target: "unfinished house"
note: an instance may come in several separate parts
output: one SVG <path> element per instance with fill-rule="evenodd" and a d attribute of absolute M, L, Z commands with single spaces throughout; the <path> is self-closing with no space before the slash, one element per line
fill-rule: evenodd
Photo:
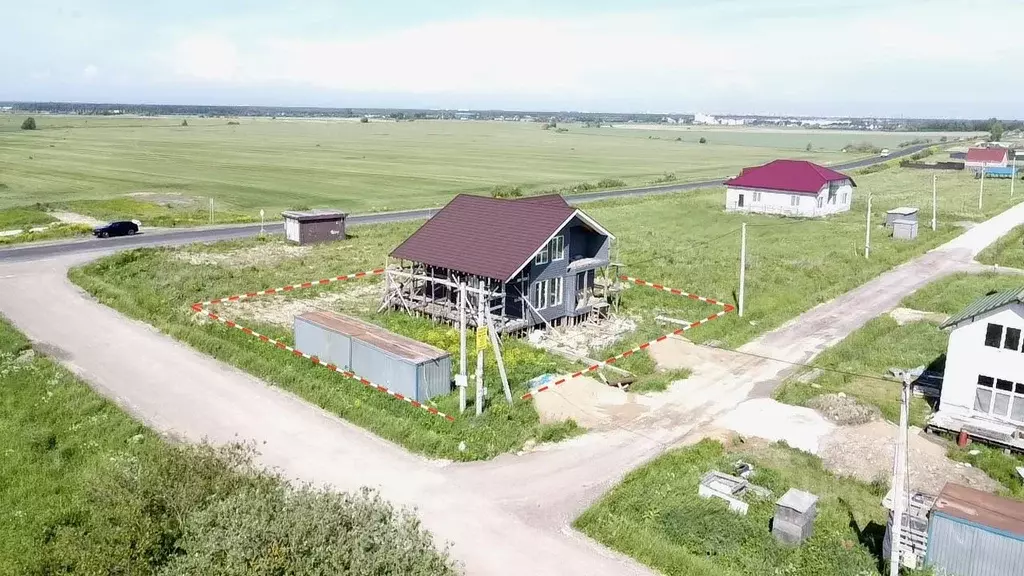
<path fill-rule="evenodd" d="M 602 275 L 608 264 L 612 235 L 584 212 L 568 205 L 559 194 L 511 200 L 469 195 L 458 195 L 390 254 L 400 262 L 388 266 L 383 308 L 402 309 L 452 323 L 460 321 L 460 293 L 467 303 L 467 324 L 477 326 L 481 317 L 501 333 L 521 331 L 539 324 L 559 324 L 604 316 L 609 306 L 607 288 L 612 284 Z"/>

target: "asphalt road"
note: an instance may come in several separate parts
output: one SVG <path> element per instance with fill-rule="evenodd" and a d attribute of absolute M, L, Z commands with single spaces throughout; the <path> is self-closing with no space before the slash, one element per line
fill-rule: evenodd
<path fill-rule="evenodd" d="M 93 252 L 111 252 L 140 247 L 184 244 L 245 238 L 257 235 L 262 228 L 269 234 L 283 234 L 283 223 L 275 222 L 263 226 L 254 224 L 159 230 L 128 237 L 101 239 L 94 238 L 63 242 L 33 243 L 0 249 L 0 261 L 23 261 L 44 259 L 60 255 Z M 694 182 L 585 193 L 566 197 L 570 205 L 616 198 L 627 198 L 687 191 L 722 185 L 725 179 L 717 179 Z M 437 207 L 404 211 L 353 215 L 348 218 L 347 225 L 363 225 L 426 219 L 433 215 Z M 930 146 L 930 143 L 908 147 L 897 151 L 885 158 L 872 157 L 832 166 L 836 170 L 851 170 L 910 155 Z"/>

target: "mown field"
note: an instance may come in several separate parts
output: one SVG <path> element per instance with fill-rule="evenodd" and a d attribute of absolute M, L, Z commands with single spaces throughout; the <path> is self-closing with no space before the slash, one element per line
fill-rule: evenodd
<path fill-rule="evenodd" d="M 207 223 L 210 198 L 220 221 L 256 219 L 261 208 L 273 217 L 285 208 L 332 207 L 357 213 L 439 205 L 457 193 L 487 193 L 496 185 L 519 186 L 528 191 L 615 179 L 627 185 L 646 184 L 672 173 L 677 181 L 727 176 L 742 168 L 784 156 L 830 162 L 855 159 L 858 155 L 839 152 L 847 144 L 864 142 L 891 147 L 920 135 L 899 133 L 767 132 L 750 131 L 673 133 L 653 130 L 626 130 L 565 125 L 569 132 L 544 131 L 538 123 L 430 121 L 362 123 L 346 120 L 188 118 L 188 127 L 179 118 L 38 116 L 38 131 L 17 130 L 23 117 L 0 114 L 0 209 L 46 202 L 102 218 L 137 217 L 145 222 L 163 215 L 162 225 L 176 223 L 166 214 L 148 215 L 140 202 L 181 211 L 177 223 Z"/>
<path fill-rule="evenodd" d="M 192 302 L 379 267 L 387 253 L 417 227 L 416 223 L 352 227 L 353 237 L 344 242 L 311 248 L 300 254 L 288 253 L 281 239 L 253 240 L 188 248 L 139 250 L 107 258 L 73 271 L 72 279 L 110 306 L 149 323 L 203 351 L 293 391 L 315 403 L 412 450 L 433 456 L 463 460 L 486 458 L 518 449 L 528 440 L 556 440 L 577 432 L 571 424 L 541 425 L 531 403 L 518 401 L 510 408 L 503 403 L 494 362 L 486 364 L 491 406 L 484 418 L 462 417 L 453 425 L 280 352 L 234 330 L 195 322 L 188 308 Z M 895 241 L 877 227 L 870 261 L 862 255 L 864 194 L 874 193 L 874 222 L 880 222 L 886 209 L 931 197 L 931 174 L 895 168 L 857 177 L 860 188 L 851 213 L 824 220 L 802 220 L 723 213 L 721 189 L 634 200 L 594 203 L 585 210 L 618 236 L 613 259 L 624 264 L 619 272 L 734 303 L 738 279 L 739 226 L 749 221 L 746 316 L 741 319 L 733 314 L 687 333 L 693 340 L 734 347 L 956 235 L 963 229 L 952 222 L 986 217 L 1006 207 L 994 198 L 985 212 L 960 211 L 959 200 L 974 183 L 969 177 L 942 179 L 940 225 L 936 233 L 924 228 L 916 242 Z M 620 313 L 636 317 L 640 327 L 623 342 L 593 355 L 612 354 L 669 330 L 653 321 L 658 313 L 694 321 L 720 309 L 637 286 L 624 290 Z M 534 376 L 569 370 L 573 365 L 513 339 L 506 357 L 516 398 Z M 367 309 L 351 311 L 342 300 L 337 307 L 456 353 L 458 347 L 455 330 L 397 314 L 377 315 L 371 301 Z M 645 377 L 638 388 L 655 391 L 682 374 L 657 374 L 648 355 L 639 353 L 620 365 Z M 439 410 L 455 414 L 457 403 L 455 395 L 436 399 Z M 288 328 L 256 324 L 252 327 L 289 340 Z M 295 292 L 287 298 L 308 298 L 345 288 L 333 285 L 309 293 Z M 212 265 L 203 259 L 218 253 L 232 253 L 225 262 Z"/>
<path fill-rule="evenodd" d="M 575 520 L 575 526 L 594 539 L 669 576 L 736 576 L 756 574 L 798 574 L 802 576 L 820 576 L 881 574 L 881 547 L 886 523 L 885 509 L 878 505 L 887 488 L 835 476 L 824 470 L 818 457 L 779 444 L 767 445 L 755 441 L 726 446 L 712 440 L 705 440 L 691 447 L 672 451 L 628 475 L 623 482 Z M 775 501 L 791 487 L 819 495 L 813 536 L 798 548 L 777 543 L 769 530 Z M 768 499 L 748 498 L 749 510 L 745 517 L 729 510 L 725 501 L 697 497 L 697 486 L 702 475 L 711 469 L 732 473 L 736 460 L 751 463 L 756 471 L 749 480 L 772 491 Z"/>
<path fill-rule="evenodd" d="M 399 573 L 426 576 L 457 573 L 450 560 L 407 513 L 399 513 L 373 494 L 326 493 L 307 487 L 293 488 L 281 477 L 254 467 L 251 448 L 174 445 L 167 442 L 103 398 L 54 361 L 35 353 L 22 335 L 0 317 L 0 575 L 129 574 L 144 576 L 184 576 L 194 574 L 337 574 L 332 567 L 347 566 L 355 574 Z"/>
<path fill-rule="evenodd" d="M 901 325 L 886 314 L 873 320 L 835 346 L 825 351 L 813 361 L 813 366 L 825 371 L 811 383 L 792 378 L 776 391 L 775 399 L 789 404 L 806 405 L 814 398 L 822 394 L 842 392 L 865 404 L 878 407 L 885 419 L 898 422 L 900 385 L 896 380 L 882 381 L 890 367 L 913 368 L 922 365 L 941 373 L 944 368 L 949 333 L 939 329 L 937 322 L 920 321 Z M 975 300 L 993 291 L 1004 291 L 1024 287 L 1024 275 L 985 273 L 974 275 L 961 273 L 933 283 L 904 299 L 900 306 L 948 316 L 959 312 Z M 1003 484 L 1009 495 L 1024 499 L 1024 484 L 1013 468 L 1024 464 L 1024 459 L 1005 455 L 1000 451 L 973 444 L 970 449 L 979 449 L 981 453 L 972 455 L 968 450 L 951 449 L 951 458 L 970 462 Z M 913 397 L 911 401 L 910 424 L 923 427 L 933 410 L 924 398 Z"/>
<path fill-rule="evenodd" d="M 1024 226 L 1019 226 L 979 254 L 977 260 L 982 263 L 1020 269 L 1024 269 Z"/>

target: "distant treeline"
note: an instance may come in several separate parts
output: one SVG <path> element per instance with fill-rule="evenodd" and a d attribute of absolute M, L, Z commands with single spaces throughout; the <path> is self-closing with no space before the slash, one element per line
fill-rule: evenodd
<path fill-rule="evenodd" d="M 1014 120 L 1000 120 L 991 118 L 986 120 L 914 120 L 908 121 L 908 127 L 913 130 L 920 131 L 952 131 L 975 132 L 992 132 L 994 126 L 999 125 L 1005 131 L 1019 130 L 1024 129 L 1024 121 Z"/>

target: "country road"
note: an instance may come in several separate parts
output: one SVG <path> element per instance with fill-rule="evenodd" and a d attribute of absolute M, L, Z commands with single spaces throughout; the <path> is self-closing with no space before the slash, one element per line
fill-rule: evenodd
<path fill-rule="evenodd" d="M 283 223 L 271 222 L 265 226 L 251 224 L 156 230 L 129 237 L 94 239 L 26 244 L 0 249 L 0 261 L 25 261 L 75 253 L 116 251 L 140 247 L 166 245 L 181 245 L 196 242 L 207 242 L 245 238 L 257 235 L 263 229 L 270 234 L 283 234 Z M 687 191 L 722 185 L 725 179 L 716 179 L 694 182 L 594 192 L 573 195 L 566 198 L 571 205 L 610 199 L 638 197 Z M 346 223 L 353 226 L 427 219 L 439 208 L 423 208 L 404 211 L 350 215 Z M 901 149 L 884 158 L 871 157 L 831 166 L 838 170 L 852 170 L 913 154 L 934 144 L 920 144 Z"/>

